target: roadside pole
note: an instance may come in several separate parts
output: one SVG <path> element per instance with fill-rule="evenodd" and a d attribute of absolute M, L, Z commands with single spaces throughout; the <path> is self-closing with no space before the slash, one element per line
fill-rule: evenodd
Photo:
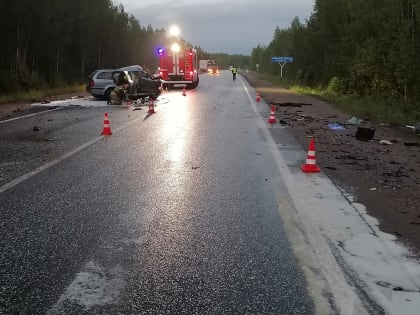
<path fill-rule="evenodd" d="M 286 63 L 286 62 L 283 63 L 279 62 L 278 64 L 280 65 L 281 69 L 281 79 L 282 81 L 283 73 L 283 68 Z"/>
<path fill-rule="evenodd" d="M 278 57 L 272 57 L 272 62 L 276 62 L 280 65 L 281 69 L 281 79 L 282 81 L 283 73 L 283 67 L 288 63 L 293 62 L 293 57 L 288 56 L 284 57 L 280 57 L 276 56 Z"/>

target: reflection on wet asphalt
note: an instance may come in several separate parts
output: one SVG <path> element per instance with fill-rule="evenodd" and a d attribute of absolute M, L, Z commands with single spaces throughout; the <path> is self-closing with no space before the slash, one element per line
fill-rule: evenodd
<path fill-rule="evenodd" d="M 117 132 L 1 194 L 0 232 L 2 283 L 0 287 L 0 308 L 7 314 L 294 314 L 313 314 L 313 307 L 303 277 L 291 250 L 280 219 L 275 194 L 274 179 L 280 175 L 256 125 L 245 95 L 227 73 L 217 77 L 202 77 L 199 88 L 182 97 L 180 89 L 161 95 L 168 101 L 156 106 L 156 113 L 144 121 L 145 111 L 129 111 L 125 109 L 114 109 L 110 115 L 110 124 Z M 57 152 L 80 145 L 78 141 L 66 140 L 64 135 L 74 134 L 75 139 L 86 137 L 86 142 L 99 135 L 104 109 L 91 109 L 84 118 L 66 126 L 66 130 L 52 128 L 49 134 L 52 139 L 64 139 L 56 142 Z M 125 123 L 135 119 L 139 120 L 119 130 Z M 65 110 L 53 115 L 72 114 Z"/>

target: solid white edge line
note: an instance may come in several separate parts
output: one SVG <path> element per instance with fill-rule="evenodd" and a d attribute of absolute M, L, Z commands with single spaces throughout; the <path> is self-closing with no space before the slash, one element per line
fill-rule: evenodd
<path fill-rule="evenodd" d="M 308 253 L 304 252 L 303 255 L 298 255 L 299 258 L 310 264 L 314 262 L 310 258 L 317 257 L 317 264 L 316 269 L 320 270 L 328 284 L 329 288 L 328 293 L 332 295 L 335 305 L 330 305 L 331 308 L 338 307 L 340 311 L 345 313 L 351 309 L 353 314 L 367 314 L 362 302 L 351 286 L 349 285 L 343 272 L 339 264 L 336 260 L 318 227 L 310 222 L 300 212 L 298 207 L 305 207 L 293 193 L 295 182 L 288 166 L 269 131 L 266 125 L 261 118 L 257 123 L 264 134 L 266 140 L 271 149 L 273 156 L 292 200 L 293 204 L 291 206 L 289 201 L 285 200 L 286 204 L 284 206 L 289 209 L 285 215 L 295 221 L 299 220 L 304 229 L 303 233 L 307 235 L 300 237 L 300 243 L 305 239 L 309 244 L 299 244 L 293 243 L 292 246 L 305 246 L 311 249 L 312 253 Z M 324 314 L 325 301 L 321 301 L 326 297 L 314 296 L 313 290 L 323 290 L 312 286 L 310 291 L 308 288 L 308 292 L 314 298 L 314 302 L 318 302 L 322 304 L 315 306 L 317 313 Z M 257 110 L 256 105 L 246 85 L 241 78 L 241 82 L 256 115 L 262 118 Z M 307 266 L 302 269 L 308 278 L 312 280 L 312 284 L 316 281 L 313 268 Z M 282 205 L 280 203 L 278 211 L 283 216 L 281 209 Z M 290 210 L 296 211 L 296 213 L 290 213 Z"/>
<path fill-rule="evenodd" d="M 13 121 L 20 119 L 27 118 L 33 116 L 39 115 L 45 113 L 57 110 L 65 108 L 66 107 L 58 107 L 56 108 L 55 108 L 39 112 L 31 114 L 21 116 L 13 118 L 6 120 L 0 121 L 0 125 L 1 124 Z"/>

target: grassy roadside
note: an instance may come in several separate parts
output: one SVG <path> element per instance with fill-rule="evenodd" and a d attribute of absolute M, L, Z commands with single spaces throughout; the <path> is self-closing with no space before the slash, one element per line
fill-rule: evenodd
<path fill-rule="evenodd" d="M 338 95 L 332 91 L 325 88 L 312 88 L 296 85 L 296 83 L 288 80 L 281 80 L 279 76 L 274 76 L 269 74 L 257 73 L 260 79 L 266 80 L 276 86 L 286 88 L 303 94 L 307 94 L 324 100 L 330 103 L 334 107 L 354 116 L 367 120 L 367 119 L 377 123 L 385 123 L 393 125 L 401 125 L 414 124 L 420 122 L 420 108 L 417 104 L 417 111 L 414 105 L 406 103 L 404 100 L 394 100 L 369 97 Z"/>
<path fill-rule="evenodd" d="M 48 96 L 64 94 L 69 93 L 85 92 L 85 85 L 77 85 L 72 85 L 50 89 L 34 90 L 23 92 L 19 92 L 12 94 L 4 95 L 0 95 L 0 104 L 8 103 L 21 102 L 31 102 L 44 99 Z"/>

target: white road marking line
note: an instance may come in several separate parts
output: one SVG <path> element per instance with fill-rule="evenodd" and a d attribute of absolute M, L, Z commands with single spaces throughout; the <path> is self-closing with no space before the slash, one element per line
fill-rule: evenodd
<path fill-rule="evenodd" d="M 90 310 L 96 306 L 102 306 L 110 304 L 114 304 L 117 300 L 124 286 L 123 276 L 124 272 L 120 266 L 116 266 L 115 268 L 107 269 L 99 265 L 93 261 L 89 261 L 84 267 L 83 270 L 78 273 L 73 281 L 66 289 L 57 302 L 47 311 L 46 315 L 55 314 L 64 314 L 66 310 L 66 305 L 73 304 L 81 306 L 86 310 Z"/>
<path fill-rule="evenodd" d="M 258 120 L 257 123 L 263 132 L 267 142 L 271 149 L 275 161 L 285 183 L 292 200 L 292 205 L 288 200 L 283 200 L 285 208 L 289 210 L 286 214 L 289 218 L 299 216 L 304 228 L 309 244 L 301 244 L 296 239 L 294 245 L 301 246 L 308 248 L 310 246 L 312 253 L 307 253 L 299 257 L 305 259 L 306 262 L 314 268 L 312 271 L 305 267 L 307 277 L 309 276 L 308 280 L 317 281 L 317 277 L 312 274 L 314 270 L 320 270 L 328 283 L 329 289 L 329 294 L 333 295 L 339 309 L 345 313 L 348 311 L 359 314 L 365 314 L 366 312 L 361 301 L 346 280 L 346 278 L 322 234 L 319 230 L 317 224 L 313 222 L 311 218 L 305 215 L 307 206 L 299 197 L 295 192 L 298 191 L 299 184 L 295 182 L 295 180 L 288 167 L 286 162 L 267 127 L 262 120 Z M 251 96 L 249 90 L 241 78 L 240 80 L 255 113 L 260 116 L 257 110 L 256 104 Z M 315 300 L 314 302 L 318 301 L 321 305 L 316 305 L 316 307 L 325 307 L 322 296 L 312 296 Z M 312 289 L 316 289 L 313 287 L 321 284 L 312 283 Z M 313 294 L 320 289 L 311 290 Z M 318 266 L 312 266 L 315 262 Z M 317 261 L 312 260 L 316 257 Z M 286 217 L 282 215 L 283 220 Z M 294 212 L 296 208 L 297 213 Z"/>
<path fill-rule="evenodd" d="M 59 107 L 52 109 L 43 111 L 41 112 L 25 115 L 13 118 L 6 120 L 0 121 L 0 125 L 1 124 L 13 121 L 24 118 L 28 118 L 29 117 L 38 115 L 53 111 L 60 110 L 58 109 L 62 109 L 65 107 Z"/>
<path fill-rule="evenodd" d="M 47 163 L 42 165 L 34 170 L 19 177 L 5 184 L 0 187 L 0 194 L 21 183 L 26 180 L 55 165 L 66 159 L 87 148 L 100 140 L 104 138 L 104 136 L 100 136 L 88 142 L 87 142 L 76 148 L 51 161 Z M 134 123 L 144 119 L 143 115 L 117 128 L 113 132 L 114 134 Z"/>

